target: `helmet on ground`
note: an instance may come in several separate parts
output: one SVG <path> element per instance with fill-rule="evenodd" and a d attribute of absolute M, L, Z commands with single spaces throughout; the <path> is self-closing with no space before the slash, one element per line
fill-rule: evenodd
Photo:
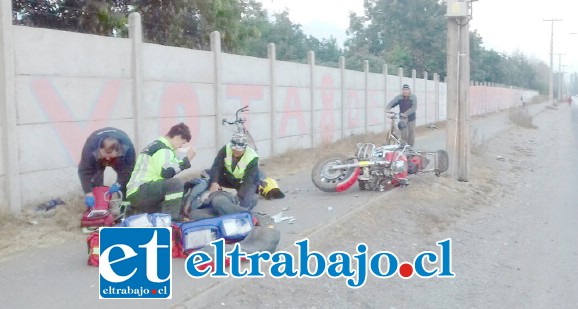
<path fill-rule="evenodd" d="M 281 199 L 285 197 L 285 195 L 280 189 L 277 183 L 274 179 L 268 177 L 262 180 L 261 180 L 259 188 L 259 194 L 265 198 L 266 199 Z"/>

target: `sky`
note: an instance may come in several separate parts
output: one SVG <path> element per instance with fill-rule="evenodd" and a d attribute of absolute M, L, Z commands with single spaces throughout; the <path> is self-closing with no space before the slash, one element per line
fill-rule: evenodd
<path fill-rule="evenodd" d="M 560 59 L 563 72 L 578 72 L 578 1 L 571 0 L 480 0 L 473 3 L 473 18 L 470 23 L 470 31 L 477 30 L 481 36 L 486 48 L 510 54 L 515 51 L 520 51 L 529 57 L 541 60 L 549 65 L 550 59 L 550 40 L 552 23 L 543 21 L 545 19 L 563 19 L 559 22 L 554 22 L 554 54 L 563 54 L 562 56 L 554 55 L 554 70 L 558 71 Z M 349 25 L 349 11 L 363 15 L 363 0 L 261 0 L 264 8 L 271 12 L 281 11 L 286 7 L 289 11 L 289 17 L 295 23 L 301 24 L 305 33 L 321 38 L 335 37 L 341 45 L 346 37 L 345 32 Z"/>

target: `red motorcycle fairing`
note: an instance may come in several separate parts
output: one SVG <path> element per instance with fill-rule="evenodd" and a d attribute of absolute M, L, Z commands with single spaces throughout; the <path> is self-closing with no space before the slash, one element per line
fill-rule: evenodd
<path fill-rule="evenodd" d="M 403 179 L 407 177 L 408 175 L 408 164 L 407 157 L 399 152 L 400 151 L 396 151 L 394 152 L 387 152 L 385 155 L 385 159 L 390 162 L 392 162 L 392 167 L 394 163 L 395 164 L 394 160 L 399 161 L 403 161 L 404 163 L 404 171 L 396 174 L 394 174 L 393 181 L 395 182 L 392 184 L 397 184 L 395 183 L 397 179 Z"/>
<path fill-rule="evenodd" d="M 423 163 L 422 156 L 418 155 L 411 155 L 408 161 L 408 174 L 416 174 L 416 173 L 424 168 L 422 165 Z"/>

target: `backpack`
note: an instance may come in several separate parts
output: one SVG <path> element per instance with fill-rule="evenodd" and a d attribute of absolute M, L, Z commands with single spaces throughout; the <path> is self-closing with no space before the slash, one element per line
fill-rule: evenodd
<path fill-rule="evenodd" d="M 209 245 L 213 241 L 222 238 L 228 241 L 239 241 L 245 238 L 254 227 L 254 220 L 252 215 L 248 212 L 242 212 L 211 218 L 188 222 L 179 223 L 180 233 L 180 238 L 183 252 L 186 254 Z"/>
<path fill-rule="evenodd" d="M 138 214 L 127 217 L 127 218 L 117 226 L 124 227 L 172 227 L 172 222 L 171 215 L 163 213 L 151 213 L 153 214 L 141 213 L 143 214 Z"/>
<path fill-rule="evenodd" d="M 113 215 L 109 208 L 110 204 L 110 197 L 108 191 L 110 187 L 104 186 L 93 188 L 93 192 L 95 203 L 93 207 L 86 210 L 81 219 L 81 227 L 89 228 L 93 228 L 105 226 L 112 226 L 115 220 Z"/>
<path fill-rule="evenodd" d="M 99 232 L 98 230 L 93 232 L 88 236 L 86 241 L 87 243 L 89 257 L 88 258 L 88 265 L 95 266 L 99 267 L 99 257 L 100 253 L 99 246 Z"/>

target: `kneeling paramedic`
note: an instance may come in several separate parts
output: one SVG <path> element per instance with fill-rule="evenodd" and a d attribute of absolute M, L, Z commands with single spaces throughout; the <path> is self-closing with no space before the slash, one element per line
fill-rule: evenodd
<path fill-rule="evenodd" d="M 121 130 L 111 127 L 107 127 L 93 132 L 87 139 L 83 147 L 81 160 L 78 169 L 78 173 L 85 196 L 85 202 L 88 207 L 92 207 L 95 203 L 95 199 L 92 192 L 93 188 L 103 186 L 105 167 L 110 166 L 117 174 L 116 183 L 110 188 L 112 192 L 122 191 L 123 197 L 126 197 L 126 187 L 135 164 L 135 152 L 133 144 L 127 134 Z"/>
<path fill-rule="evenodd" d="M 257 190 L 259 183 L 258 155 L 252 148 L 247 146 L 247 138 L 245 134 L 239 133 L 235 133 L 230 142 L 219 151 L 215 159 L 210 172 L 210 185 L 209 190 L 211 193 L 219 190 L 223 187 L 232 188 L 236 190 L 240 202 L 240 206 L 250 211 L 256 204 L 258 199 Z"/>
<path fill-rule="evenodd" d="M 183 195 L 183 181 L 173 177 L 182 171 L 191 167 L 190 161 L 195 157 L 196 151 L 191 147 L 183 159 L 177 158 L 176 149 L 180 148 L 192 138 L 189 128 L 185 124 L 181 123 L 172 127 L 166 135 L 152 142 L 139 155 L 127 187 L 128 199 L 131 203 L 130 215 L 141 213 L 153 213 L 157 212 L 171 214 L 172 220 L 178 220 L 181 202 Z"/>

